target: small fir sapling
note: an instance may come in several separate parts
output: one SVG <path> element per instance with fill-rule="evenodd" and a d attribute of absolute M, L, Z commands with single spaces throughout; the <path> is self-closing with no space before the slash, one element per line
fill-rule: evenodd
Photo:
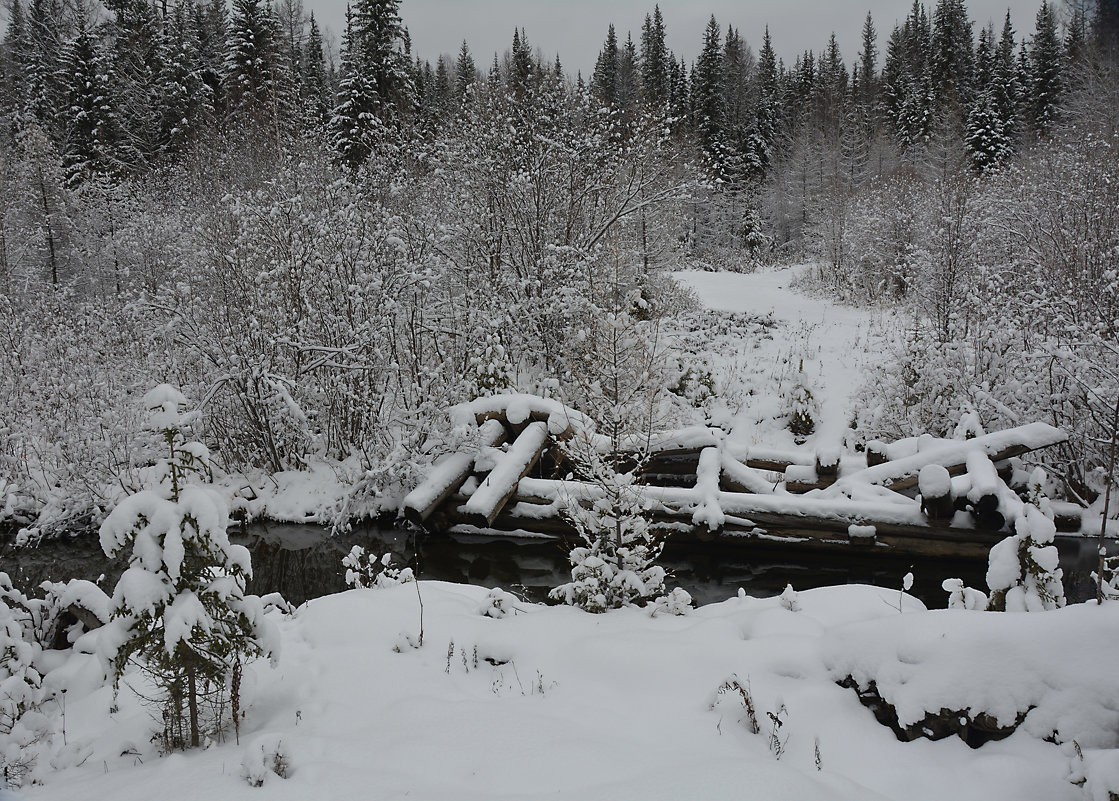
<path fill-rule="evenodd" d="M 496 331 L 489 331 L 480 346 L 474 350 L 467 366 L 467 391 L 473 397 L 482 397 L 496 395 L 510 391 L 514 385 L 514 368 L 500 340 Z"/>
<path fill-rule="evenodd" d="M 963 580 L 956 578 L 949 578 L 942 581 L 942 589 L 949 594 L 948 603 L 948 609 L 984 610 L 987 608 L 989 600 L 985 593 L 965 586 Z"/>
<path fill-rule="evenodd" d="M 1025 504 L 1023 511 L 1014 523 L 1015 533 L 999 542 L 991 549 L 987 577 L 990 596 L 987 608 L 991 611 L 1039 611 L 1055 609 L 1066 605 L 1057 548 L 1052 544 L 1056 530 L 1053 520 L 1032 504 Z"/>
<path fill-rule="evenodd" d="M 817 404 L 813 394 L 808 388 L 801 383 L 797 383 L 793 388 L 790 394 L 789 430 L 801 441 L 815 431 L 815 420 L 818 414 Z"/>
<path fill-rule="evenodd" d="M 222 713 L 231 695 L 240 695 L 233 684 L 244 661 L 263 655 L 278 656 L 278 636 L 259 597 L 245 595 L 246 581 L 252 576 L 248 549 L 228 542 L 228 510 L 223 499 L 208 487 L 190 482 L 205 474 L 205 446 L 184 440 L 183 431 L 197 419 L 178 390 L 164 384 L 145 395 L 145 406 L 151 411 L 149 427 L 161 435 L 169 450 L 164 479 L 157 488 L 144 490 L 122 501 L 105 520 L 100 529 L 101 548 L 111 557 L 129 549 L 129 565 L 113 591 L 111 618 L 101 640 L 113 652 L 112 667 L 118 681 L 134 662 L 153 684 L 165 724 L 162 744 L 170 750 L 201 744 L 206 702 L 211 705 L 214 727 L 220 729 Z"/>
<path fill-rule="evenodd" d="M 793 612 L 800 611 L 801 607 L 798 598 L 798 594 L 790 583 L 786 587 L 779 597 L 779 602 L 783 609 Z"/>
<path fill-rule="evenodd" d="M 649 604 L 650 616 L 655 617 L 661 615 L 684 616 L 692 610 L 694 602 L 692 596 L 681 588 L 675 588 L 666 595 L 656 598 L 654 602 Z"/>
<path fill-rule="evenodd" d="M 499 588 L 494 588 L 489 591 L 486 598 L 479 604 L 478 610 L 479 614 L 496 619 L 500 619 L 510 615 L 515 615 L 518 611 L 522 611 L 519 599 L 514 595 Z"/>
<path fill-rule="evenodd" d="M 573 525 L 582 544 L 572 549 L 570 555 L 572 581 L 553 589 L 549 594 L 550 598 L 596 613 L 654 599 L 663 594 L 666 571 L 656 563 L 665 545 L 652 529 L 648 517 L 648 502 L 633 472 L 617 473 L 608 461 L 591 448 L 585 448 L 582 460 L 601 494 L 586 504 L 570 498 L 564 508 L 564 515 Z"/>

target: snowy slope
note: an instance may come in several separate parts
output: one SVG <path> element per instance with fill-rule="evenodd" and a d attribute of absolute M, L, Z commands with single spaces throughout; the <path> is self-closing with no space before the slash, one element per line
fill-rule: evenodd
<path fill-rule="evenodd" d="M 675 279 L 694 291 L 705 309 L 774 320 L 773 336 L 740 342 L 736 352 L 719 354 L 724 361 L 742 360 L 739 375 L 749 384 L 757 384 L 755 393 L 737 414 L 734 436 L 746 444 L 776 444 L 765 420 L 783 411 L 773 390 L 788 390 L 787 383 L 800 381 L 810 388 L 820 408 L 813 442 L 833 444 L 840 442 L 851 419 L 851 400 L 861 380 L 862 367 L 874 352 L 873 344 L 882 335 L 882 312 L 838 305 L 825 298 L 802 293 L 790 286 L 807 266 L 744 273 L 689 271 L 673 273 Z"/>

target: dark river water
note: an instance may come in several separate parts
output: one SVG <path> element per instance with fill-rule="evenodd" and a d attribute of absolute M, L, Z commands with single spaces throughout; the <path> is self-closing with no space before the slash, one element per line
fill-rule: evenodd
<path fill-rule="evenodd" d="M 323 527 L 297 524 L 254 524 L 231 538 L 251 550 L 254 575 L 248 591 L 258 594 L 278 591 L 293 604 L 346 589 L 341 561 L 355 543 L 378 555 L 391 550 L 397 562 L 417 566 L 421 578 L 503 588 L 534 601 L 544 601 L 549 589 L 570 579 L 565 548 L 557 540 L 500 538 L 471 535 L 414 535 L 394 528 L 361 528 L 333 537 Z M 660 562 L 672 573 L 667 586 L 685 588 L 699 604 L 719 602 L 735 595 L 740 587 L 755 597 L 778 595 L 788 583 L 799 590 L 846 583 L 864 583 L 899 589 L 904 575 L 912 569 L 915 579 L 911 593 L 931 608 L 944 608 L 947 598 L 940 585 L 945 578 L 962 578 L 968 586 L 986 589 L 984 561 L 903 560 L 844 553 L 822 556 L 794 552 L 785 555 L 757 554 L 742 544 L 682 543 L 677 546 L 670 540 Z M 16 586 L 28 591 L 43 581 L 82 578 L 98 581 L 109 593 L 124 564 L 104 557 L 94 535 L 44 543 L 35 548 L 19 548 L 0 540 L 0 571 L 7 572 Z M 1095 544 L 1092 540 L 1058 539 L 1069 603 L 1095 596 L 1089 573 L 1094 568 Z"/>

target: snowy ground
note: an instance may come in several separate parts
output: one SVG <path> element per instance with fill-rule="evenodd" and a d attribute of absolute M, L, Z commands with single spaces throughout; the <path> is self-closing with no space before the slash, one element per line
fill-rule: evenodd
<path fill-rule="evenodd" d="M 160 758 L 148 737 L 155 723 L 129 690 L 121 688 L 120 711 L 110 717 L 108 687 L 82 699 L 83 672 L 74 666 L 50 678 L 71 685 L 66 722 L 70 761 L 83 764 L 46 775 L 46 785 L 22 789 L 28 801 L 83 797 L 130 801 L 212 799 L 533 799 L 537 798 L 634 799 L 853 799 L 1058 801 L 1089 797 L 1067 778 L 1080 769 L 1070 739 L 1081 741 L 1095 783 L 1114 762 L 1116 736 L 1119 681 L 1115 675 L 1119 605 L 1077 607 L 1044 614 L 1002 614 L 948 610 L 925 612 L 919 603 L 894 591 L 855 585 L 802 592 L 790 602 L 739 597 L 674 618 L 631 609 L 596 616 L 568 607 L 530 607 L 499 620 L 484 616 L 486 589 L 424 581 L 424 646 L 409 647 L 419 628 L 415 585 L 347 592 L 313 601 L 282 622 L 283 648 L 277 669 L 258 662 L 246 680 L 248 708 L 239 745 L 226 741 L 201 751 Z M 836 681 L 847 674 L 877 678 L 884 693 L 894 692 L 901 711 L 964 705 L 1009 717 L 1036 706 L 1017 734 L 973 751 L 959 739 L 902 743 Z M 762 731 L 753 735 L 739 693 L 717 691 L 732 676 L 750 691 Z M 286 780 L 259 767 L 278 750 L 287 764 Z M 783 705 L 779 760 L 770 744 L 771 718 Z M 245 778 L 246 767 L 266 777 L 262 788 L 251 788 Z M 1063 746 L 1041 739 L 1058 728 Z"/>
<path fill-rule="evenodd" d="M 747 445 L 761 444 L 776 447 L 784 444 L 774 439 L 789 436 L 778 419 L 788 412 L 785 398 L 794 383 L 802 383 L 811 391 L 819 407 L 814 443 L 839 445 L 852 418 L 852 398 L 861 381 L 862 367 L 875 352 L 884 328 L 882 312 L 838 305 L 823 297 L 806 294 L 789 287 L 808 266 L 800 266 L 742 274 L 694 271 L 672 273 L 674 278 L 695 292 L 703 306 L 712 311 L 766 321 L 764 331 L 737 340 L 712 337 L 710 359 L 731 390 L 733 437 Z"/>

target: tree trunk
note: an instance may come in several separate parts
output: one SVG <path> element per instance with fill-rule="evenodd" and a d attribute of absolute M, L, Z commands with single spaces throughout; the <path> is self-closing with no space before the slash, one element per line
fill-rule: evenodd
<path fill-rule="evenodd" d="M 192 662 L 187 665 L 188 695 L 188 705 L 191 743 L 191 747 L 199 747 L 200 741 L 197 689 L 197 678 L 195 668 Z"/>

